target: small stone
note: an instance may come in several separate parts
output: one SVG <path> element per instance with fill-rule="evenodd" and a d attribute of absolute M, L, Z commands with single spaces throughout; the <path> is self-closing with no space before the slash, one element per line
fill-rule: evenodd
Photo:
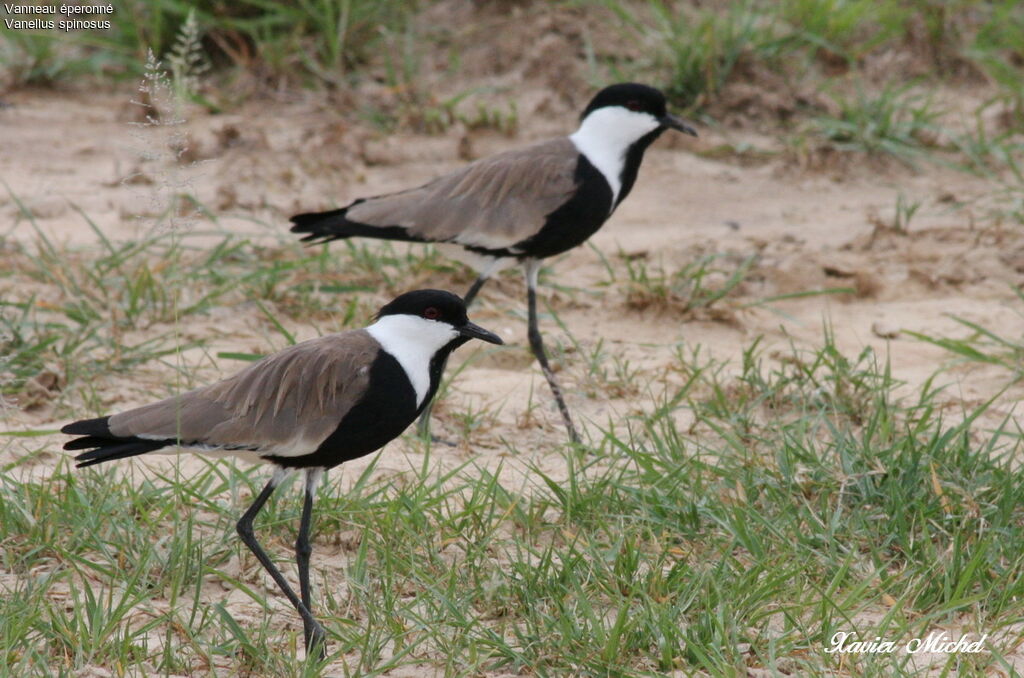
<path fill-rule="evenodd" d="M 66 200 L 60 197 L 51 195 L 49 196 L 36 196 L 25 199 L 22 203 L 25 209 L 38 219 L 50 219 L 62 216 L 68 211 L 68 204 Z"/>
<path fill-rule="evenodd" d="M 66 381 L 63 376 L 49 369 L 45 369 L 27 380 L 26 381 L 18 400 L 20 406 L 27 411 L 41 407 L 56 397 L 66 385 Z"/>
<path fill-rule="evenodd" d="M 880 320 L 874 322 L 872 325 L 872 331 L 877 337 L 888 339 L 894 339 L 898 337 L 900 333 L 900 328 L 896 325 L 888 321 Z"/>

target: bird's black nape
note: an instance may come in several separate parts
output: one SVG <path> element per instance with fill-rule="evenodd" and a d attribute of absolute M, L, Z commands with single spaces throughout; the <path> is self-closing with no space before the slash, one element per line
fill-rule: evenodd
<path fill-rule="evenodd" d="M 636 111 L 648 113 L 660 119 L 667 113 L 667 104 L 665 95 L 659 89 L 639 83 L 619 83 L 604 88 L 595 95 L 580 116 L 581 120 L 595 110 L 606 107 L 619 106 Z"/>

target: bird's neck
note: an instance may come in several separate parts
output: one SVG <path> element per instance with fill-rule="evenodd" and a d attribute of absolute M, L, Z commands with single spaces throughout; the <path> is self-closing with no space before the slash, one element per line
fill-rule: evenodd
<path fill-rule="evenodd" d="M 621 187 L 614 205 L 616 206 L 626 198 L 634 185 L 645 151 L 663 132 L 665 128 L 658 128 L 632 144 L 627 151 L 621 174 Z"/>
<path fill-rule="evenodd" d="M 612 209 L 620 203 L 632 188 L 644 151 L 659 136 L 663 130 L 652 117 L 649 121 L 641 118 L 625 116 L 613 109 L 596 111 L 585 118 L 577 131 L 568 137 L 577 149 L 603 176 L 612 192 Z"/>
<path fill-rule="evenodd" d="M 468 338 L 460 336 L 454 339 L 447 345 L 438 350 L 431 358 L 428 371 L 429 375 L 429 387 L 425 397 L 419 405 L 417 411 L 417 416 L 431 402 L 437 391 L 448 360 L 450 356 L 456 349 L 469 341 Z"/>

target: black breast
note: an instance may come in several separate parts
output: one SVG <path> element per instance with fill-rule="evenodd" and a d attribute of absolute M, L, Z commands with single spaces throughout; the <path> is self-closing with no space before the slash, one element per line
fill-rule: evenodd
<path fill-rule="evenodd" d="M 581 154 L 575 170 L 575 180 L 578 190 L 568 201 L 547 216 L 545 223 L 538 233 L 510 248 L 520 257 L 543 258 L 557 255 L 581 244 L 600 228 L 610 215 L 612 208 L 612 191 L 603 175 Z"/>
<path fill-rule="evenodd" d="M 415 392 L 404 370 L 395 358 L 382 350 L 371 367 L 369 382 L 370 386 L 362 398 L 342 419 L 333 433 L 325 439 L 313 453 L 299 457 L 267 456 L 267 460 L 285 467 L 294 468 L 321 467 L 330 468 L 352 459 L 374 452 L 401 434 L 414 420 L 418 411 Z"/>

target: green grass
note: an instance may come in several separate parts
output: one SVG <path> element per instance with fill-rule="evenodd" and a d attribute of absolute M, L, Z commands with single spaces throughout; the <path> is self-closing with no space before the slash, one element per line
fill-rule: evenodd
<path fill-rule="evenodd" d="M 794 46 L 805 48 L 824 56 L 839 57 L 849 65 L 853 65 L 880 46 L 900 38 L 908 12 L 896 3 L 867 0 L 827 0 L 823 2 L 811 0 L 787 0 L 778 5 L 779 17 L 788 28 L 787 42 Z"/>
<path fill-rule="evenodd" d="M 891 157 L 916 168 L 921 158 L 959 165 L 976 170 L 1019 163 L 1021 149 L 1016 134 L 1024 123 L 1022 107 L 1024 7 L 1013 1 L 980 4 L 967 1 L 907 4 L 896 0 L 852 0 L 721 3 L 713 4 L 594 0 L 575 3 L 607 17 L 606 24 L 638 50 L 627 58 L 612 52 L 598 61 L 602 80 L 639 79 L 663 86 L 673 103 L 701 117 L 706 123 L 752 119 L 759 131 L 781 132 L 791 158 L 804 159 L 822 149 L 837 149 L 848 158 L 858 156 Z M 964 82 L 988 84 L 965 125 L 959 107 L 955 113 L 937 103 L 936 93 L 959 91 Z M 742 94 L 735 98 L 727 94 L 734 85 Z M 737 162 L 746 161 L 746 154 L 734 152 Z M 999 110 L 998 123 L 992 124 L 992 110 Z M 892 62 L 892 67 L 879 68 L 873 64 Z"/>
<path fill-rule="evenodd" d="M 860 88 L 851 97 L 837 96 L 838 114 L 834 116 L 820 116 L 812 119 L 810 123 L 816 136 L 828 141 L 843 153 L 852 151 L 874 156 L 887 155 L 903 161 L 913 166 L 915 157 L 937 144 L 935 140 L 940 130 L 937 124 L 941 114 L 927 96 L 906 86 L 888 87 L 877 93 L 869 93 Z"/>
<path fill-rule="evenodd" d="M 176 39 L 191 13 L 196 17 L 207 50 L 217 62 L 264 73 L 268 78 L 297 78 L 310 84 L 341 86 L 348 72 L 365 61 L 371 51 L 383 44 L 382 30 L 403 30 L 415 3 L 392 0 L 381 1 L 359 0 L 302 0 L 292 3 L 251 0 L 230 3 L 214 0 L 183 3 L 172 0 L 149 2 L 131 0 L 117 3 L 115 13 L 86 17 L 110 20 L 113 26 L 107 30 L 65 32 L 61 31 L 9 29 L 0 25 L 6 48 L 0 52 L 0 66 L 12 71 L 18 82 L 39 84 L 86 74 L 110 77 L 141 76 L 149 49 L 159 56 L 172 54 Z"/>
<path fill-rule="evenodd" d="M 650 413 L 612 422 L 588 449 L 560 451 L 569 476 L 558 480 L 535 466 L 527 473 L 479 468 L 471 461 L 442 472 L 427 453 L 398 475 L 366 469 L 345 492 L 330 483 L 319 491 L 314 562 L 318 612 L 331 633 L 330 675 L 378 675 L 398 666 L 432 666 L 448 676 L 529 671 L 537 675 L 655 676 L 675 671 L 728 675 L 754 668 L 809 674 L 840 670 L 840 658 L 823 652 L 836 630 L 904 642 L 946 625 L 992 635 L 982 656 L 954 655 L 949 661 L 961 674 L 978 672 L 1015 647 L 1017 637 L 1000 632 L 1020 619 L 1024 579 L 1024 511 L 1017 502 L 1019 435 L 1004 426 L 980 436 L 979 409 L 945 421 L 931 384 L 899 400 L 891 394 L 898 384 L 873 352 L 845 357 L 826 333 L 820 349 L 798 350 L 770 365 L 753 342 L 738 369 L 682 353 L 675 368 L 690 375 L 683 385 L 652 395 L 661 405 Z M 269 613 L 260 582 L 226 573 L 233 555 L 249 561 L 231 526 L 264 474 L 218 462 L 192 477 L 98 470 L 76 471 L 61 463 L 42 480 L 5 478 L 0 486 L 3 568 L 18 594 L 3 597 L 0 653 L 16 675 L 72 674 L 94 664 L 162 674 L 195 670 L 202 674 L 319 675 L 320 667 L 300 660 L 301 630 L 289 612 Z M 288 563 L 300 505 L 295 490 L 278 496 L 256 525 L 278 558 Z M 863 675 L 915 675 L 904 655 L 847 656 L 842 668 Z M 237 620 L 217 599 L 201 591 L 212 581 L 246 592 L 257 622 Z M 344 566 L 322 573 L 317 557 L 337 547 L 340 534 Z M 680 429 L 683 413 L 695 420 Z"/>
<path fill-rule="evenodd" d="M 1004 368 L 1015 382 L 1024 376 L 1024 338 L 1006 336 L 981 324 L 956 316 L 950 317 L 968 332 L 967 336 L 958 338 L 946 337 L 937 337 L 915 332 L 907 332 L 913 337 L 944 349 L 953 356 L 957 364 L 986 364 Z M 1013 291 L 1019 300 L 1024 302 L 1024 290 L 1015 287 Z M 1020 314 L 1022 309 L 1014 308 L 1013 312 Z"/>
<path fill-rule="evenodd" d="M 778 45 L 772 26 L 762 20 L 762 14 L 754 2 L 728 3 L 723 11 L 701 10 L 655 0 L 644 3 L 633 3 L 606 0 L 594 4 L 606 6 L 628 34 L 653 52 L 644 54 L 641 68 L 662 71 L 665 90 L 675 101 L 686 107 L 700 108 L 715 98 L 730 79 L 741 58 L 754 54 L 765 55 L 773 53 Z M 626 63 L 617 75 L 621 80 L 629 75 L 628 70 L 636 68 L 636 64 Z"/>
<path fill-rule="evenodd" d="M 721 310 L 727 314 L 727 300 L 738 295 L 739 289 L 756 261 L 756 255 L 743 258 L 730 253 L 711 254 L 694 257 L 678 268 L 666 265 L 662 258 L 650 262 L 647 255 L 630 256 L 620 252 L 614 261 L 601 256 L 608 279 L 602 284 L 619 291 L 627 308 L 640 311 L 651 309 L 660 312 L 670 311 L 687 317 L 697 313 Z"/>
<path fill-rule="evenodd" d="M 449 424 L 466 436 L 497 436 L 510 463 L 502 464 L 485 449 L 468 458 L 414 445 L 403 465 L 394 446 L 383 452 L 403 470 L 383 472 L 375 463 L 319 489 L 314 562 L 317 613 L 330 632 L 327 666 L 303 659 L 300 626 L 235 536 L 233 523 L 265 479 L 265 471 L 211 461 L 194 474 L 144 472 L 130 463 L 81 471 L 36 455 L 55 452 L 59 441 L 27 435 L 0 437 L 7 462 L 0 479 L 0 616 L 0 656 L 11 675 L 77 675 L 93 667 L 116 667 L 130 675 L 380 675 L 402 666 L 455 676 L 525 672 L 543 676 L 731 675 L 757 668 L 792 674 L 916 675 L 904 654 L 839 657 L 824 652 L 837 630 L 902 642 L 945 627 L 991 635 L 983 655 L 951 655 L 948 670 L 971 675 L 1015 652 L 1024 586 L 1024 513 L 1017 499 L 1020 431 L 979 408 L 951 412 L 942 373 L 910 390 L 877 353 L 844 354 L 826 325 L 819 345 L 765 353 L 755 338 L 733 359 L 711 359 L 699 345 L 677 350 L 654 368 L 630 364 L 605 345 L 575 345 L 583 391 L 613 388 L 642 406 L 606 417 L 583 448 L 551 447 L 540 458 L 500 424 L 499 412 L 475 405 L 448 409 Z M 181 331 L 223 311 L 245 312 L 264 333 L 267 351 L 291 342 L 301 322 L 323 331 L 365 322 L 379 298 L 427 279 L 459 277 L 430 250 L 348 243 L 309 248 L 211 232 L 166 233 L 139 241 L 113 241 L 96 227 L 93 245 L 58 246 L 39 235 L 35 243 L 3 242 L 9 266 L 0 282 L 16 293 L 3 308 L 5 327 L 21 341 L 7 359 L 25 373 L 56 366 L 67 377 L 55 418 L 104 413 L 105 380 L 166 361 L 162 375 L 182 367 L 161 352 L 178 350 Z M 685 276 L 662 275 L 701 293 L 705 309 L 724 302 L 754 262 L 714 257 L 698 260 Z M 261 537 L 289 573 L 300 502 L 294 489 L 275 498 L 256 524 Z M 1020 361 L 1017 341 L 978 325 L 967 345 L 1011 369 Z M 609 266 L 610 284 L 644 283 L 656 293 L 655 265 L 627 259 Z M 125 336 L 159 338 L 160 347 L 132 352 Z M 157 393 L 174 386 L 160 378 Z"/>
<path fill-rule="evenodd" d="M 1011 420 L 996 420 L 981 407 L 950 411 L 942 372 L 913 390 L 894 378 L 887 362 L 868 348 L 853 356 L 840 351 L 827 325 L 818 346 L 775 351 L 769 359 L 757 338 L 732 360 L 712 359 L 700 345 L 678 350 L 656 369 L 630 364 L 605 345 L 577 346 L 572 359 L 588 371 L 583 390 L 617 388 L 643 407 L 607 417 L 583 448 L 551 447 L 541 460 L 500 428 L 499 413 L 473 405 L 447 412 L 450 424 L 466 436 L 498 435 L 510 463 L 413 446 L 404 466 L 394 446 L 382 453 L 404 470 L 383 472 L 376 463 L 320 487 L 314 529 L 316 610 L 330 634 L 327 665 L 303 659 L 301 627 L 234 534 L 234 522 L 265 480 L 265 471 L 211 461 L 194 474 L 144 471 L 130 463 L 78 472 L 60 457 L 40 472 L 36 455 L 55 452 L 58 440 L 25 436 L 0 438 L 9 460 L 0 478 L 0 652 L 10 675 L 76 675 L 95 667 L 117 667 L 129 675 L 381 675 L 403 666 L 454 676 L 496 674 L 654 676 L 671 673 L 729 675 L 757 668 L 792 674 L 918 675 L 905 655 L 834 656 L 824 651 L 838 630 L 903 642 L 946 628 L 991 634 L 983 655 L 951 655 L 947 669 L 973 675 L 1015 652 L 1024 586 L 1024 513 L 1017 500 L 1020 433 Z M 123 362 L 93 359 L 138 327 L 176 348 L 176 330 L 223 308 L 241 308 L 265 327 L 269 348 L 290 342 L 298 323 L 336 323 L 338 290 L 357 301 L 350 322 L 364 323 L 372 305 L 360 291 L 369 279 L 404 285 L 417 276 L 451 275 L 430 250 L 404 255 L 388 247 L 266 248 L 240 238 L 212 239 L 204 232 L 114 243 L 97 230 L 95 244 L 64 248 L 39 238 L 34 246 L 3 243 L 13 265 L 2 280 L 36 288 L 53 306 L 14 302 L 4 317 L 30 339 L 49 325 L 58 338 L 81 332 L 89 339 L 66 355 L 67 363 L 94 362 L 87 377 L 69 373 L 63 401 L 102 413 L 103 381 L 126 368 Z M 277 495 L 256 523 L 261 538 L 289 573 L 300 502 L 294 489 Z M 1011 369 L 1020 367 L 1017 341 L 978 325 L 962 344 Z M 40 348 L 41 365 L 52 365 L 59 342 Z M 137 356 L 142 367 L 161 359 L 153 352 Z"/>
<path fill-rule="evenodd" d="M 911 5 L 895 0 L 831 0 L 827 1 L 791 0 L 775 3 L 753 1 L 708 5 L 651 0 L 631 2 L 620 0 L 589 0 L 574 4 L 604 9 L 623 33 L 646 47 L 639 60 L 621 64 L 611 55 L 612 66 L 625 67 L 624 75 L 640 71 L 659 72 L 667 89 L 677 96 L 679 105 L 701 108 L 711 105 L 729 82 L 750 77 L 752 65 L 780 74 L 806 78 L 817 88 L 829 80 L 821 75 L 860 74 L 866 61 L 887 51 L 923 56 L 932 60 L 936 79 L 956 77 L 955 63 L 976 68 L 994 80 L 1013 104 L 1019 101 L 1020 66 L 1012 55 L 1018 53 L 1023 39 L 1024 13 L 1019 4 L 1008 0 L 981 5 L 965 0 Z M 898 71 L 888 75 L 886 85 L 904 84 L 907 75 Z"/>

